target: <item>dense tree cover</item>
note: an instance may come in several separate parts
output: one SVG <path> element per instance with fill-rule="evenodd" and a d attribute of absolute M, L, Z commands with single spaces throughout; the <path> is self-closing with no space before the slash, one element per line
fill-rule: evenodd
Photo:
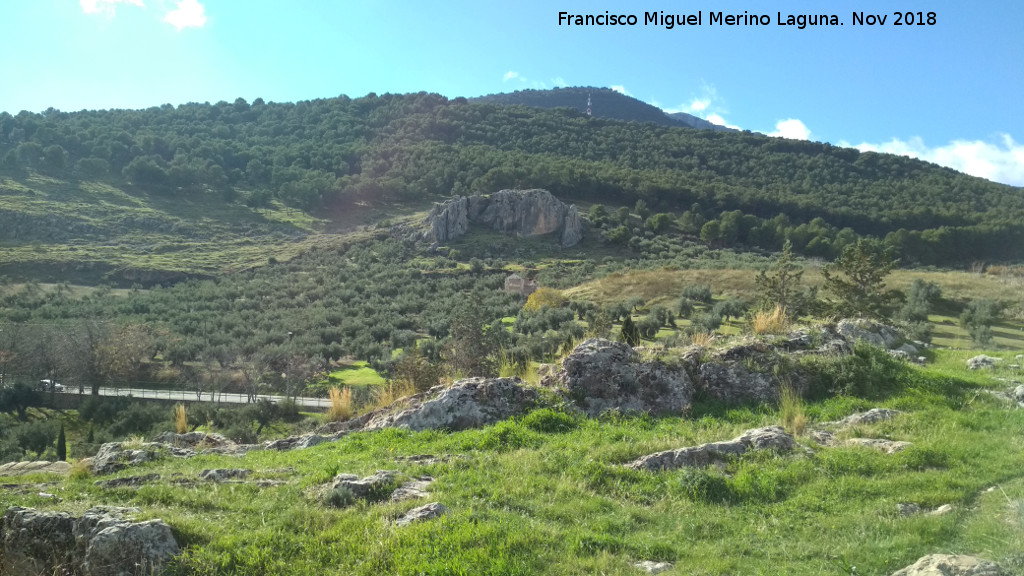
<path fill-rule="evenodd" d="M 62 382 L 70 380 L 88 387 L 97 382 L 143 382 L 153 379 L 142 362 L 157 357 L 179 368 L 191 368 L 193 363 L 204 363 L 201 372 L 213 375 L 228 367 L 250 374 L 254 384 L 265 373 L 300 372 L 302 359 L 324 362 L 350 356 L 387 364 L 394 350 L 409 347 L 422 339 L 445 340 L 451 331 L 453 314 L 471 293 L 484 322 L 515 315 L 522 304 L 520 297 L 503 292 L 504 272 L 457 269 L 455 262 L 443 256 L 425 257 L 403 242 L 380 238 L 341 248 L 315 248 L 296 260 L 218 279 L 182 282 L 172 287 L 130 291 L 121 296 L 102 289 L 79 299 L 59 290 L 46 292 L 29 285 L 0 299 L 0 373 L 51 377 Z M 200 382 L 198 374 L 194 381 L 211 391 L 220 384 Z M 302 382 L 276 382 L 284 389 Z M 244 382 L 220 383 L 245 388 Z"/>
<path fill-rule="evenodd" d="M 577 111 L 450 101 L 438 95 L 421 93 L 318 100 L 291 104 L 237 101 L 134 110 L 0 114 L 0 164 L 12 175 L 29 169 L 61 177 L 108 178 L 176 196 L 212 189 L 222 191 L 226 200 L 260 203 L 273 194 L 292 206 L 310 210 L 335 197 L 417 198 L 456 193 L 491 192 L 504 187 L 543 187 L 564 198 L 632 205 L 642 199 L 654 214 L 681 213 L 679 224 L 718 246 L 738 242 L 777 250 L 788 237 L 796 252 L 832 257 L 859 235 L 883 236 L 905 262 L 944 263 L 990 258 L 1017 259 L 1024 239 L 1020 191 L 913 159 L 746 133 L 723 133 L 587 117 Z M 650 228 L 661 232 L 668 224 L 664 217 L 650 220 Z M 704 207 L 700 214 L 682 213 L 695 202 Z"/>

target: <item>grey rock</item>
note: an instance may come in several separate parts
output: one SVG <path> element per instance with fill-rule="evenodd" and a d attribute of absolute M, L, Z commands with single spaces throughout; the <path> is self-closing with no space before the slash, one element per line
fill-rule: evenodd
<path fill-rule="evenodd" d="M 933 554 L 923 557 L 913 564 L 892 574 L 892 576 L 1001 576 L 1005 573 L 995 563 L 972 556 L 960 555 Z"/>
<path fill-rule="evenodd" d="M 205 469 L 199 475 L 200 479 L 218 483 L 233 480 L 245 480 L 252 471 L 245 469 Z"/>
<path fill-rule="evenodd" d="M 440 517 L 448 513 L 448 509 L 437 501 L 411 510 L 394 522 L 398 526 L 406 526 L 413 523 L 424 521 Z"/>
<path fill-rule="evenodd" d="M 878 408 L 874 408 L 862 413 L 856 413 L 837 421 L 822 423 L 825 425 L 833 425 L 843 427 L 859 425 L 875 424 L 881 422 L 888 421 L 904 413 L 897 410 Z"/>
<path fill-rule="evenodd" d="M 653 471 L 675 469 L 685 467 L 706 467 L 716 463 L 727 461 L 730 457 L 738 457 L 751 450 L 763 450 L 770 449 L 782 452 L 792 451 L 796 446 L 795 440 L 780 427 L 772 426 L 747 431 L 732 440 L 711 443 L 660 452 L 644 456 L 626 465 L 632 469 Z"/>
<path fill-rule="evenodd" d="M 161 480 L 161 474 L 151 474 L 119 478 L 103 481 L 96 481 L 95 484 L 100 487 L 109 489 L 125 487 L 137 487 Z"/>
<path fill-rule="evenodd" d="M 839 334 L 850 342 L 863 341 L 884 349 L 892 349 L 903 340 L 897 331 L 891 326 L 864 319 L 845 319 L 838 322 L 836 329 Z"/>
<path fill-rule="evenodd" d="M 390 491 L 390 487 L 395 483 L 396 471 L 378 470 L 375 474 L 363 478 L 350 474 L 338 474 L 333 480 L 331 489 L 343 488 L 349 490 L 356 498 L 365 499 L 380 499 L 383 492 Z"/>
<path fill-rule="evenodd" d="M 696 390 L 708 396 L 729 404 L 758 403 L 771 403 L 776 401 L 780 387 L 784 384 L 776 369 L 784 362 L 784 357 L 774 348 L 760 340 L 736 345 L 726 349 L 708 353 L 684 354 L 684 359 L 691 367 L 690 372 L 694 377 Z M 788 371 L 785 376 L 785 384 L 793 386 L 798 392 L 805 387 L 806 375 L 798 371 Z"/>
<path fill-rule="evenodd" d="M 134 522 L 127 517 L 140 512 L 138 508 L 97 507 L 89 510 L 78 518 L 59 512 L 43 512 L 24 508 L 12 507 L 7 510 L 0 525 L 0 540 L 3 546 L 1 572 L 14 575 L 46 573 L 67 570 L 87 576 L 130 576 L 157 571 L 180 551 L 169 527 L 161 520 Z"/>
<path fill-rule="evenodd" d="M 224 436 L 216 433 L 193 432 L 182 434 L 178 434 L 171 432 L 164 432 L 153 438 L 154 442 L 174 447 L 195 448 L 204 448 L 227 447 L 236 444 Z"/>
<path fill-rule="evenodd" d="M 920 506 L 914 503 L 897 503 L 897 509 L 900 515 L 905 517 L 920 513 L 921 511 Z"/>
<path fill-rule="evenodd" d="M 455 431 L 480 427 L 523 414 L 536 406 L 540 398 L 538 391 L 525 385 L 517 378 L 483 378 L 477 377 L 458 381 L 449 387 L 438 386 L 424 393 L 402 400 L 395 405 L 370 414 L 363 429 L 370 430 L 385 428 L 404 428 L 412 430 L 446 429 Z"/>
<path fill-rule="evenodd" d="M 838 444 L 838 440 L 834 434 L 827 431 L 814 429 L 809 431 L 808 434 L 811 439 L 820 445 L 825 446 L 833 446 Z"/>
<path fill-rule="evenodd" d="M 916 357 L 920 351 L 915 346 L 909 343 L 904 343 L 904 344 L 893 350 L 897 352 L 902 352 L 906 353 L 910 357 Z"/>
<path fill-rule="evenodd" d="M 666 562 L 642 561 L 632 564 L 638 569 L 648 574 L 660 574 L 673 568 L 673 564 Z"/>
<path fill-rule="evenodd" d="M 70 463 L 62 461 L 55 462 L 43 461 L 24 461 L 20 462 L 12 462 L 0 465 L 0 476 L 6 476 L 11 477 L 29 474 L 46 473 L 62 475 L 67 475 L 70 471 L 71 467 Z"/>
<path fill-rule="evenodd" d="M 966 365 L 969 370 L 976 370 L 984 368 L 993 368 L 997 363 L 1003 360 L 1000 358 L 993 357 L 982 354 L 971 358 L 966 361 Z"/>
<path fill-rule="evenodd" d="M 393 492 L 391 496 L 391 501 L 398 502 L 415 499 L 427 498 L 431 495 L 428 491 L 429 486 L 433 483 L 433 478 L 428 476 L 424 476 L 406 482 Z"/>
<path fill-rule="evenodd" d="M 1019 402 L 1024 402 L 1024 385 L 1020 385 L 1015 387 L 1012 394 L 1014 399 Z"/>
<path fill-rule="evenodd" d="M 427 227 L 423 239 L 433 243 L 446 242 L 467 233 L 470 223 L 479 223 L 503 234 L 524 237 L 551 234 L 557 234 L 561 244 L 566 247 L 576 245 L 583 238 L 583 223 L 575 206 L 567 206 L 544 189 L 525 190 L 503 190 L 488 196 L 457 197 L 435 205 L 424 222 Z"/>
<path fill-rule="evenodd" d="M 654 414 L 681 414 L 689 407 L 693 393 L 693 386 L 684 368 L 670 366 L 660 362 L 639 362 L 634 351 L 627 344 L 603 339 L 589 339 L 577 346 L 563 362 L 559 370 L 542 381 L 542 385 L 563 390 L 567 397 L 589 416 L 596 416 L 607 410 Z"/>
<path fill-rule="evenodd" d="M 933 510 L 927 513 L 930 516 L 941 516 L 945 515 L 954 511 L 954 507 L 949 504 L 944 504 Z"/>
<path fill-rule="evenodd" d="M 871 448 L 890 454 L 894 454 L 903 450 L 912 444 L 910 442 L 902 441 L 895 441 L 886 439 L 866 438 L 854 438 L 843 441 L 843 445 L 848 446 Z"/>

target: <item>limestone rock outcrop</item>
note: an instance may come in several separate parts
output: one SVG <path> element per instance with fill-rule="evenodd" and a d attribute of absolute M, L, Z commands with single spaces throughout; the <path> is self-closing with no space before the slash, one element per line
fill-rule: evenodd
<path fill-rule="evenodd" d="M 477 223 L 503 234 L 522 237 L 557 234 L 561 245 L 567 247 L 577 244 L 583 238 L 583 222 L 575 205 L 567 205 L 556 198 L 548 191 L 540 189 L 524 190 L 503 190 L 487 196 L 456 197 L 434 206 L 424 222 L 428 226 L 423 238 L 429 242 L 443 243 L 467 233 L 470 223 Z"/>
<path fill-rule="evenodd" d="M 716 463 L 727 461 L 731 457 L 738 457 L 750 450 L 760 450 L 771 449 L 783 452 L 791 451 L 797 446 L 794 438 L 777 425 L 747 431 L 732 440 L 710 443 L 650 454 L 642 457 L 628 464 L 627 467 L 637 470 L 647 470 L 651 471 L 668 470 L 686 467 L 706 467 Z"/>
<path fill-rule="evenodd" d="M 617 410 L 624 413 L 646 413 L 654 415 L 680 415 L 689 407 L 693 393 L 693 386 L 685 369 L 680 366 L 670 366 L 660 362 L 643 362 L 638 360 L 633 349 L 624 343 L 600 339 L 589 339 L 578 345 L 564 361 L 558 371 L 541 381 L 546 386 L 562 390 L 573 403 L 590 416 L 597 416 L 608 410 Z"/>
<path fill-rule="evenodd" d="M 1005 573 L 994 563 L 974 556 L 958 555 L 932 554 L 920 559 L 912 565 L 895 572 L 892 576 L 1000 576 Z"/>
<path fill-rule="evenodd" d="M 12 507 L 7 509 L 0 523 L 0 542 L 2 546 L 0 573 L 12 575 L 27 575 L 71 572 L 87 576 L 131 576 L 156 572 L 180 551 L 169 526 L 160 519 L 136 522 L 129 517 L 140 512 L 137 508 L 94 507 L 77 518 L 66 513 L 41 511 L 28 508 Z"/>
<path fill-rule="evenodd" d="M 539 391 L 526 386 L 517 378 L 486 378 L 477 377 L 458 381 L 450 387 L 435 387 L 424 393 L 402 400 L 394 406 L 374 412 L 360 420 L 363 431 L 384 428 L 404 428 L 412 430 L 443 429 L 455 431 L 480 427 L 523 414 L 535 407 L 540 399 Z"/>

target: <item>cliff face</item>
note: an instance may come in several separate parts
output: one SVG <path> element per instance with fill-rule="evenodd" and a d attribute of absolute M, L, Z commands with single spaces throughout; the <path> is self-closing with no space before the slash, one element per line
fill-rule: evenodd
<path fill-rule="evenodd" d="M 457 197 L 435 206 L 425 221 L 428 228 L 424 239 L 435 242 L 444 242 L 465 234 L 470 222 L 481 224 L 503 234 L 525 237 L 557 233 L 561 246 L 568 247 L 577 244 L 583 237 L 582 220 L 575 205 L 567 205 L 556 198 L 545 189 L 526 190 L 503 190 L 488 196 Z"/>

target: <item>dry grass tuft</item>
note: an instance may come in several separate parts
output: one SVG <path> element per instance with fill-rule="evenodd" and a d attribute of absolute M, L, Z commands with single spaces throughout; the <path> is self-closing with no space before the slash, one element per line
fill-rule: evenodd
<path fill-rule="evenodd" d="M 410 383 L 406 381 L 397 380 L 389 380 L 383 385 L 377 387 L 372 403 L 367 406 L 367 412 L 390 406 L 400 399 L 415 395 L 416 391 L 415 387 Z"/>
<path fill-rule="evenodd" d="M 337 387 L 333 387 L 329 389 L 331 405 L 327 412 L 326 417 L 327 421 L 332 422 L 337 422 L 350 419 L 353 415 L 352 394 L 351 388 L 347 387 L 342 390 Z"/>
<path fill-rule="evenodd" d="M 92 472 L 88 462 L 84 460 L 78 460 L 72 463 L 69 473 L 69 478 L 77 480 L 87 478 L 91 476 Z"/>
<path fill-rule="evenodd" d="M 772 311 L 761 310 L 756 312 L 751 320 L 751 324 L 754 334 L 779 334 L 787 332 L 789 328 L 789 319 L 785 309 L 777 304 Z"/>
<path fill-rule="evenodd" d="M 790 383 L 784 381 L 780 387 L 779 402 L 779 409 L 783 428 L 789 433 L 795 436 L 801 435 L 806 428 L 807 420 L 804 410 L 804 404 L 802 399 Z"/>
<path fill-rule="evenodd" d="M 715 337 L 713 334 L 706 332 L 696 332 L 690 335 L 690 341 L 692 345 L 702 346 L 706 346 L 710 345 L 713 341 Z"/>
<path fill-rule="evenodd" d="M 188 430 L 188 424 L 186 410 L 185 406 L 182 404 L 177 404 L 174 408 L 174 416 L 175 430 L 177 434 L 185 434 Z"/>

